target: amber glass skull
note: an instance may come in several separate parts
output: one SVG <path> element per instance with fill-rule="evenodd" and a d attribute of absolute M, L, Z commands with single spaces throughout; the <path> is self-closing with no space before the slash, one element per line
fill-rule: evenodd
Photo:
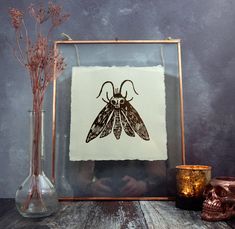
<path fill-rule="evenodd" d="M 203 220 L 211 221 L 215 221 L 226 220 L 234 216 L 235 216 L 235 177 L 218 177 L 211 180 L 211 181 L 206 187 L 203 195 L 206 198 L 203 204 L 203 208 L 201 216 Z"/>

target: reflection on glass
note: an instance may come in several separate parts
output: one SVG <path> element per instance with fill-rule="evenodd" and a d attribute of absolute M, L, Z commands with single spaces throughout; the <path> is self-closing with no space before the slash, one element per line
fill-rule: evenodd
<path fill-rule="evenodd" d="M 94 161 L 76 161 L 69 158 L 70 151 L 71 105 L 72 68 L 77 65 L 77 59 L 75 50 L 73 44 L 59 44 L 58 46 L 66 59 L 67 66 L 61 77 L 57 80 L 56 99 L 56 133 L 62 136 L 67 135 L 65 147 L 62 138 L 57 148 L 56 178 L 60 179 L 58 188 L 62 188 L 59 192 L 60 197 L 138 197 L 154 197 L 171 196 L 175 195 L 175 175 L 173 169 L 178 164 L 182 163 L 181 127 L 180 118 L 180 101 L 179 74 L 178 49 L 177 43 L 155 44 L 113 44 L 78 44 L 80 60 L 80 66 L 92 67 L 97 66 L 109 67 L 113 66 L 150 67 L 162 64 L 160 49 L 163 50 L 165 75 L 166 109 L 167 153 L 167 160 L 153 159 L 156 161 L 138 160 L 126 160 L 129 158 L 113 159 L 98 159 L 90 158 Z M 77 147 L 75 154 L 80 154 L 82 151 L 81 147 Z M 80 98 L 86 100 L 88 92 Z M 91 123 L 86 129 L 85 139 Z M 152 107 L 152 99 L 149 99 L 150 104 Z M 62 147 L 66 148 L 62 154 Z M 80 125 L 75 128 L 81 128 Z"/>
<path fill-rule="evenodd" d="M 85 161 L 77 163 L 79 167 L 78 178 L 78 183 L 80 192 L 82 192 L 77 195 L 88 196 L 108 197 L 115 196 L 126 197 L 130 196 L 134 197 L 164 195 L 166 195 L 166 190 L 161 189 L 165 181 L 164 178 L 166 177 L 165 162 L 163 161 L 130 161 L 126 160 L 126 161 Z"/>
<path fill-rule="evenodd" d="M 60 196 L 73 196 L 73 192 L 71 187 L 67 179 L 67 176 L 65 167 L 66 159 L 67 141 L 67 135 L 62 136 L 62 137 L 58 134 L 56 137 L 57 146 L 57 150 L 60 152 L 61 152 L 61 163 L 62 162 L 61 166 L 58 167 L 60 176 L 57 177 L 56 184 L 57 184 L 56 187 L 58 193 L 60 193 Z M 62 141 L 61 146 L 61 150 L 58 148 L 59 146 L 60 140 Z M 60 158 L 58 157 L 57 158 L 58 161 Z M 58 165 L 59 162 L 55 163 Z"/>

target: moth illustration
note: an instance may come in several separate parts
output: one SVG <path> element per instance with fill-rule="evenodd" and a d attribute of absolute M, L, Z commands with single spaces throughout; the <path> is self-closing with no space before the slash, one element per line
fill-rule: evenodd
<path fill-rule="evenodd" d="M 120 89 L 116 88 L 114 90 L 114 86 L 111 81 L 107 81 L 102 84 L 100 91 L 96 99 L 101 95 L 104 85 L 111 84 L 113 92 L 113 95 L 110 99 L 107 91 L 106 96 L 107 102 L 103 97 L 102 100 L 107 104 L 100 112 L 94 121 L 89 131 L 86 140 L 86 144 L 100 135 L 100 138 L 106 137 L 108 135 L 113 131 L 114 135 L 117 140 L 120 139 L 121 133 L 123 128 L 127 135 L 131 137 L 135 137 L 135 132 L 144 140 L 150 140 L 148 132 L 144 123 L 140 116 L 133 106 L 129 102 L 134 99 L 132 98 L 128 100 L 127 97 L 127 90 L 124 97 L 122 94 L 122 86 L 127 82 L 131 82 L 134 92 L 138 95 L 135 89 L 133 82 L 130 80 L 125 80 L 120 84 Z"/>

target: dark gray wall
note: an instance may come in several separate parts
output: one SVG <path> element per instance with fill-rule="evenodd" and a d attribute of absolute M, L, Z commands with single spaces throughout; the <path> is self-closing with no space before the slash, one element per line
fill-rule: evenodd
<path fill-rule="evenodd" d="M 184 92 L 184 104 L 187 163 L 200 164 L 209 164 L 213 166 L 213 176 L 224 175 L 235 176 L 235 107 L 234 103 L 235 91 L 235 1 L 230 0 L 110 0 L 58 0 L 71 15 L 69 22 L 63 25 L 57 33 L 64 32 L 69 34 L 75 39 L 117 39 L 163 39 L 169 37 L 182 39 L 183 86 Z M 0 135 L 0 197 L 14 197 L 16 188 L 28 173 L 28 162 L 27 111 L 31 106 L 31 93 L 27 75 L 14 58 L 9 44 L 14 42 L 14 36 L 13 31 L 10 27 L 7 13 L 9 6 L 17 6 L 25 9 L 31 1 L 27 0 L 2 0 L 0 11 Z"/>

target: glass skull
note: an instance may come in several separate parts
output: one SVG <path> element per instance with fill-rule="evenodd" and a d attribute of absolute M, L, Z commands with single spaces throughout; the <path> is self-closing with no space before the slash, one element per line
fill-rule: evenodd
<path fill-rule="evenodd" d="M 203 207 L 201 217 L 203 220 L 210 221 L 215 221 L 226 220 L 234 216 L 235 216 L 235 177 L 218 177 L 211 180 L 211 181 L 206 187 L 203 194 L 206 199 L 205 200 L 203 204 Z"/>

